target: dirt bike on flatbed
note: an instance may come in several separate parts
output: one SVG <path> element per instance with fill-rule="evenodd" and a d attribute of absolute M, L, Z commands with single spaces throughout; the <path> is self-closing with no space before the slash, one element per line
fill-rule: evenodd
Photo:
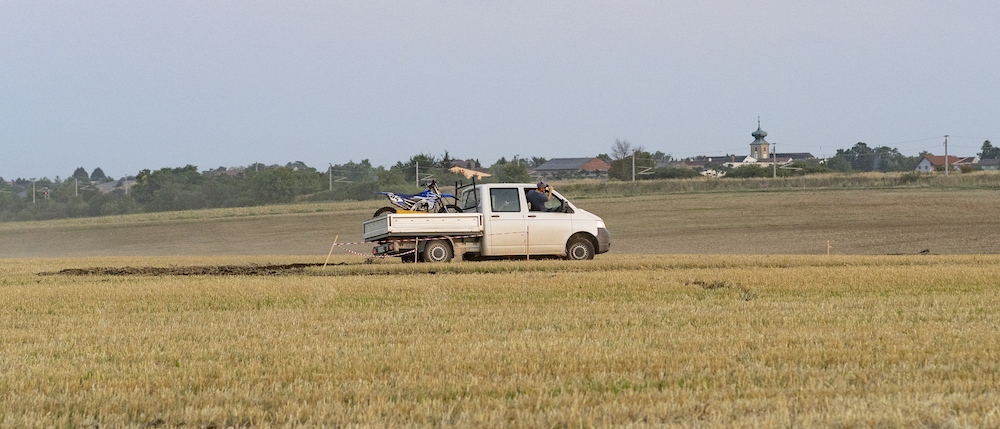
<path fill-rule="evenodd" d="M 416 195 L 398 194 L 387 192 L 375 192 L 378 194 L 386 195 L 389 200 L 394 206 L 389 206 L 383 207 L 377 210 L 373 217 L 378 217 L 387 213 L 460 213 L 463 211 L 455 204 L 447 204 L 443 198 L 450 198 L 457 203 L 457 199 L 454 195 L 448 194 L 442 194 L 439 189 L 436 181 L 431 181 L 426 191 Z"/>

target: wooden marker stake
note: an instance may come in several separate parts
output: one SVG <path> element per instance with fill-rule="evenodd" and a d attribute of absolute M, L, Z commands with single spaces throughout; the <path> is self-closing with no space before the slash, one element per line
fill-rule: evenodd
<path fill-rule="evenodd" d="M 338 238 L 339 240 L 339 235 L 336 235 L 335 238 L 333 245 L 331 247 L 330 251 L 326 260 L 323 266 L 324 270 L 325 269 L 332 254 L 333 250 L 336 245 Z"/>

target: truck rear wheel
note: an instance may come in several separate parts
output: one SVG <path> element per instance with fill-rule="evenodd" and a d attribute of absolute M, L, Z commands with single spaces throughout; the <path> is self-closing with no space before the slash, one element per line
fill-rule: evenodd
<path fill-rule="evenodd" d="M 427 243 L 422 253 L 422 260 L 425 262 L 449 262 L 453 256 L 453 252 L 449 242 L 442 240 L 435 240 Z"/>
<path fill-rule="evenodd" d="M 590 241 L 582 237 L 576 237 L 571 239 L 567 245 L 567 252 L 566 259 L 571 260 L 589 260 L 594 258 L 594 246 Z"/>

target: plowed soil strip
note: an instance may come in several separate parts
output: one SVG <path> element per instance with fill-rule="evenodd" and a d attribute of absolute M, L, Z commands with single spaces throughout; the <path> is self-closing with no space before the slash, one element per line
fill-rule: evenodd
<path fill-rule="evenodd" d="M 230 265 L 208 266 L 168 267 L 110 267 L 76 268 L 63 269 L 57 272 L 43 272 L 38 275 L 73 275 L 78 276 L 93 275 L 98 276 L 102 275 L 109 276 L 185 276 L 200 275 L 223 276 L 265 276 L 303 274 L 305 267 L 323 266 L 321 263 L 297 263 L 295 264 L 267 265 Z M 329 265 L 347 265 L 343 263 Z"/>

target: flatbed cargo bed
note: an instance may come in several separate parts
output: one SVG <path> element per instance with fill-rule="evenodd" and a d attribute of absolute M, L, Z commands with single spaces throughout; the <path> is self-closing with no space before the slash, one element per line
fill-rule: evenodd
<path fill-rule="evenodd" d="M 396 237 L 431 237 L 435 236 L 481 234 L 484 229 L 483 215 L 479 213 L 389 213 L 363 222 L 363 239 L 368 242 L 388 239 Z"/>

